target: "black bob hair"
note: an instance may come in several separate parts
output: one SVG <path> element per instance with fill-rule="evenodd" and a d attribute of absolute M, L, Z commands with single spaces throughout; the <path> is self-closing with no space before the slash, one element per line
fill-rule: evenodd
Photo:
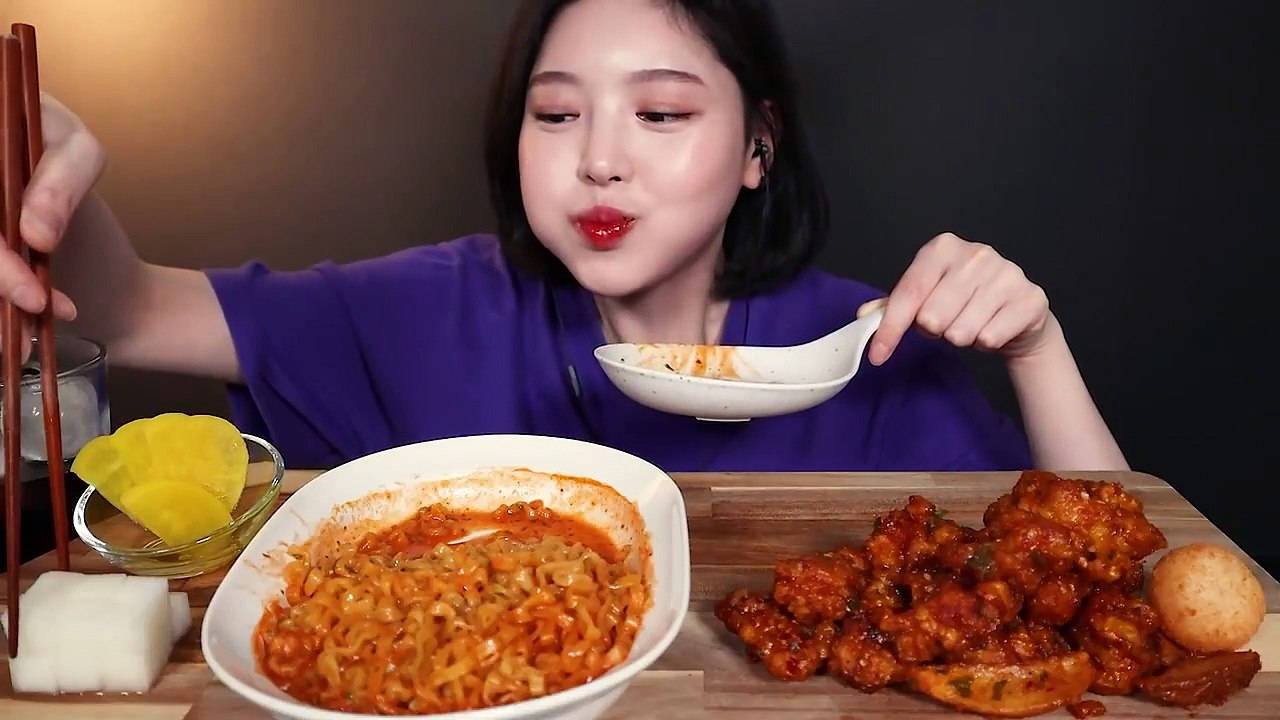
<path fill-rule="evenodd" d="M 765 180 L 756 190 L 741 190 L 727 220 L 723 243 L 724 261 L 713 288 L 716 296 L 729 298 L 746 296 L 780 286 L 794 278 L 815 256 L 826 236 L 828 217 L 826 197 L 809 152 L 797 112 L 794 85 L 778 28 L 768 0 L 653 0 L 666 6 L 700 33 L 739 82 L 744 101 L 747 138 L 763 129 L 770 137 Z M 573 280 L 564 265 L 536 239 L 527 219 L 520 190 L 518 148 L 529 79 L 547 33 L 558 14 L 575 0 L 524 0 L 513 21 L 487 109 L 485 153 L 491 199 L 496 212 L 503 251 L 518 268 L 559 283 Z"/>

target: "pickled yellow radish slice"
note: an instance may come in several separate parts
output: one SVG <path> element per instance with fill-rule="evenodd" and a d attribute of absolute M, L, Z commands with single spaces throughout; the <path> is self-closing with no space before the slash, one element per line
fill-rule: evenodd
<path fill-rule="evenodd" d="M 188 482 L 202 485 L 221 501 L 228 512 L 234 508 L 245 485 L 248 461 L 247 447 L 238 429 L 226 420 L 215 416 L 167 413 L 143 421 L 146 436 L 150 451 L 149 470 L 153 478 Z"/>
<path fill-rule="evenodd" d="M 247 474 L 248 450 L 240 433 L 230 422 L 214 416 L 167 413 L 125 424 L 110 435 L 95 438 L 82 448 L 71 467 L 72 472 L 94 487 L 112 504 L 123 510 L 123 495 L 134 488 L 154 482 L 179 482 L 201 487 L 214 497 L 228 513 L 234 509 L 243 490 Z"/>
<path fill-rule="evenodd" d="M 161 538 L 167 545 L 174 546 L 197 540 L 231 523 L 232 519 L 228 511 L 218 499 L 201 485 L 188 482 L 171 480 L 151 482 L 135 486 L 125 491 L 121 498 L 121 509 L 137 522 Z"/>

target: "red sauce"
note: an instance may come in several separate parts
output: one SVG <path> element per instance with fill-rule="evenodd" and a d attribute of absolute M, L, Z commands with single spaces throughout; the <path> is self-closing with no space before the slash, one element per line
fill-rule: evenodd
<path fill-rule="evenodd" d="M 427 553 L 438 544 L 460 538 L 474 531 L 493 528 L 515 539 L 534 540 L 545 537 L 559 537 L 570 543 L 579 543 L 598 553 L 607 563 L 619 562 L 618 552 L 611 539 L 603 531 L 575 516 L 560 515 L 545 507 L 541 500 L 501 506 L 494 511 L 453 511 L 434 505 L 421 508 L 411 518 L 385 530 L 365 536 L 360 542 L 359 551 L 366 553 L 378 551 L 419 556 Z"/>
<path fill-rule="evenodd" d="M 1106 712 L 1106 707 L 1101 702 L 1094 700 L 1086 700 L 1077 703 L 1069 704 L 1067 708 L 1071 715 L 1076 718 L 1081 719 L 1104 715 Z"/>

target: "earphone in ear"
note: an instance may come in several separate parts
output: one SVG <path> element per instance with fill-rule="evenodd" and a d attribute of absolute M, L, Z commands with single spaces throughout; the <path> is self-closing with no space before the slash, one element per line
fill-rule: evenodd
<path fill-rule="evenodd" d="M 752 154 L 752 158 L 763 158 L 768 155 L 769 150 L 768 146 L 762 138 L 754 138 L 754 149 Z"/>

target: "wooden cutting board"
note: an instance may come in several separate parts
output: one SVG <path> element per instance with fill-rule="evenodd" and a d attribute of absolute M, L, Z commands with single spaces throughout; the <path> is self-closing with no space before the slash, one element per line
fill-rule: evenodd
<path fill-rule="evenodd" d="M 898 473 L 894 474 L 674 474 L 683 492 L 689 515 L 693 583 L 689 616 L 672 646 L 654 665 L 639 675 L 606 718 L 716 719 L 737 717 L 806 720 L 811 718 L 888 719 L 961 716 L 918 695 L 892 690 L 866 695 L 824 676 L 796 684 L 778 681 L 745 659 L 740 643 L 711 615 L 714 603 L 735 587 L 769 588 L 773 563 L 780 557 L 824 550 L 865 538 L 876 515 L 901 506 L 909 494 L 925 495 L 961 524 L 979 525 L 986 506 L 1015 483 L 1017 474 Z M 171 583 L 172 589 L 189 592 L 194 626 L 179 643 L 158 684 L 148 694 L 132 696 L 13 696 L 6 673 L 0 670 L 0 718 L 18 720 L 53 718 L 94 718 L 267 720 L 268 714 L 245 702 L 214 680 L 199 651 L 199 629 L 203 613 L 222 575 L 218 573 Z M 1280 584 L 1250 560 L 1264 586 L 1269 616 L 1250 646 L 1263 655 L 1264 668 L 1249 688 L 1222 707 L 1199 709 L 1195 718 L 1280 718 Z M 1143 500 L 1148 517 L 1165 532 L 1172 547 L 1205 540 L 1240 550 L 1164 481 L 1142 473 L 1078 473 L 1080 477 L 1121 482 Z M 1108 708 L 1107 718 L 1190 718 L 1188 712 L 1129 697 L 1101 698 Z M 111 570 L 97 555 L 76 541 L 73 546 L 73 569 L 90 572 Z M 54 566 L 48 554 L 22 567 L 24 587 L 40 572 Z M 285 492 L 291 492 L 315 475 L 298 470 L 287 475 Z M 1044 717 L 1069 718 L 1065 710 Z"/>

